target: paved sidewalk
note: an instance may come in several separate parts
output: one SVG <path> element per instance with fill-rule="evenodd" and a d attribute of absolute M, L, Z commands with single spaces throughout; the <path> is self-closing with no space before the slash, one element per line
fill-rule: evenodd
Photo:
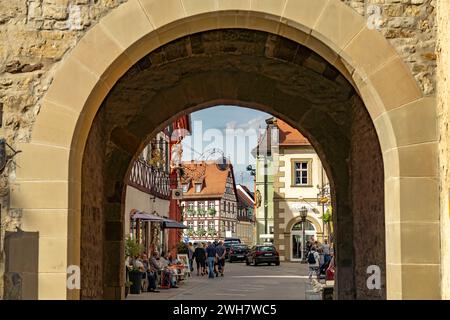
<path fill-rule="evenodd" d="M 305 300 L 305 286 L 309 281 L 307 278 L 307 266 L 299 263 L 283 263 L 279 266 L 246 266 L 245 263 L 226 263 L 225 276 L 212 279 L 208 279 L 207 276 L 196 276 L 196 270 L 186 283 L 180 283 L 180 287 L 176 289 L 160 289 L 160 293 L 143 293 L 139 295 L 129 295 L 127 300 L 220 300 L 224 299 L 229 300 L 253 299 L 254 300 Z"/>

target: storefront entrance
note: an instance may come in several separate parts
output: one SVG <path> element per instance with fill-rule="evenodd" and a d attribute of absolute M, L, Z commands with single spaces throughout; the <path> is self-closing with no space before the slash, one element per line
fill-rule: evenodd
<path fill-rule="evenodd" d="M 291 255 L 291 261 L 300 261 L 303 259 L 303 255 L 306 254 L 303 245 L 303 223 L 298 221 L 291 230 L 291 246 L 292 250 Z M 314 226 L 311 222 L 307 221 L 305 223 L 305 243 L 312 238 L 316 238 L 316 231 Z"/>

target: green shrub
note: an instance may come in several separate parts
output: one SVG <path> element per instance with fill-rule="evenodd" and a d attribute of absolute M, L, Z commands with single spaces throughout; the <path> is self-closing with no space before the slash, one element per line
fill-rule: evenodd
<path fill-rule="evenodd" d="M 188 248 L 187 244 L 186 244 L 183 242 L 179 242 L 177 246 L 177 252 L 180 254 L 188 254 Z"/>
<path fill-rule="evenodd" d="M 144 249 L 143 245 L 139 244 L 137 241 L 130 238 L 127 238 L 125 244 L 125 254 L 127 257 L 131 257 L 133 259 L 137 256 L 144 252 Z"/>

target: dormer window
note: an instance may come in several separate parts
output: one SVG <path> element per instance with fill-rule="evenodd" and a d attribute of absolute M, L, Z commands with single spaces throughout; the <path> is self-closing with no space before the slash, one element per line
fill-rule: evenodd
<path fill-rule="evenodd" d="M 196 183 L 195 186 L 195 191 L 196 193 L 200 193 L 202 190 L 202 183 Z"/>
<path fill-rule="evenodd" d="M 189 189 L 189 183 L 184 183 L 182 186 L 184 194 L 185 193 L 187 193 Z"/>

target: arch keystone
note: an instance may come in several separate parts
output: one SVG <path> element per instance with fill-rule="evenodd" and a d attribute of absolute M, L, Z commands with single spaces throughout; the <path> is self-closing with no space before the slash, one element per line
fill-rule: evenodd
<path fill-rule="evenodd" d="M 252 0 L 251 3 L 251 10 L 253 11 L 266 13 L 271 14 L 278 16 L 282 16 L 284 10 L 287 2 L 287 0 L 280 0 L 276 1 L 270 0 Z"/>
<path fill-rule="evenodd" d="M 155 29 L 157 29 L 174 21 L 182 19 L 187 16 L 181 0 L 166 0 L 162 1 L 158 0 L 137 0 L 141 5 L 150 21 Z"/>
<path fill-rule="evenodd" d="M 320 14 L 325 7 L 329 0 L 316 0 L 312 1 L 308 0 L 288 0 L 286 4 L 283 12 L 281 21 L 286 24 L 293 26 L 295 28 L 305 32 L 310 33 L 319 18 Z"/>

